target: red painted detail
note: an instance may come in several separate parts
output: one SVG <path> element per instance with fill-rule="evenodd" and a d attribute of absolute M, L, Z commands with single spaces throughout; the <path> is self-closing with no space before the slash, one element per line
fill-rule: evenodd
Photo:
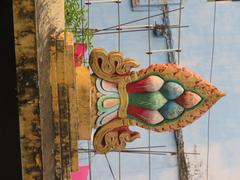
<path fill-rule="evenodd" d="M 128 106 L 127 113 L 138 118 L 147 123 L 154 124 L 156 124 L 164 120 L 163 116 L 157 111 L 155 111 L 151 110 L 136 106 Z"/>
<path fill-rule="evenodd" d="M 136 93 L 150 92 L 154 92 L 160 90 L 160 89 L 164 82 L 161 78 L 157 76 L 151 75 L 141 80 L 131 83 L 126 86 L 127 91 L 129 94 Z"/>
<path fill-rule="evenodd" d="M 111 131 L 116 132 L 118 132 L 118 134 L 126 133 L 126 132 L 132 137 L 138 135 L 139 133 L 135 131 L 131 131 L 128 127 L 129 126 L 122 126 L 120 127 L 115 128 Z"/>

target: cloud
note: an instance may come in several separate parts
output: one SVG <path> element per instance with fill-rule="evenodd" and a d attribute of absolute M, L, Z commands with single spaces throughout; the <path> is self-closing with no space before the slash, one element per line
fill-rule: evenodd
<path fill-rule="evenodd" d="M 124 177 L 123 179 L 126 180 L 135 180 L 133 179 L 140 180 L 148 180 L 148 176 L 146 175 L 132 174 L 132 175 Z"/>
<path fill-rule="evenodd" d="M 156 169 L 152 169 L 151 172 L 151 179 L 162 180 L 178 180 L 178 168 L 176 167 L 174 168 L 170 168 Z M 130 174 L 129 176 L 129 174 L 122 178 L 125 180 L 135 180 L 133 179 L 140 180 L 149 180 L 148 174 L 144 173 L 145 174 L 134 173 Z"/>
<path fill-rule="evenodd" d="M 240 176 L 240 158 L 239 154 L 240 144 L 240 138 L 236 138 L 220 143 L 215 143 L 210 145 L 209 160 L 209 179 L 212 180 L 238 180 Z M 199 156 L 188 155 L 187 157 L 190 168 L 191 180 L 197 180 L 206 179 L 207 169 L 207 147 L 206 145 L 203 145 L 196 147 L 197 152 L 201 152 Z"/>
<path fill-rule="evenodd" d="M 178 177 L 178 167 L 174 168 L 168 168 L 161 171 L 161 174 L 159 174 L 157 179 L 160 180 L 176 180 L 180 179 Z"/>

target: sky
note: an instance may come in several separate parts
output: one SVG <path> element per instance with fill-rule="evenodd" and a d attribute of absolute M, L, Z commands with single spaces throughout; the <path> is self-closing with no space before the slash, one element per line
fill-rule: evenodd
<path fill-rule="evenodd" d="M 208 113 L 204 114 L 200 119 L 191 125 L 183 129 L 183 135 L 186 152 L 197 152 L 201 155 L 187 155 L 187 160 L 190 172 L 190 180 L 202 180 L 207 178 L 207 157 L 209 154 L 208 168 L 208 180 L 238 180 L 240 176 L 240 158 L 239 154 L 240 144 L 240 113 L 239 109 L 240 103 L 240 63 L 239 59 L 240 55 L 239 47 L 240 37 L 240 15 L 239 11 L 240 7 L 240 3 L 236 2 L 219 2 L 216 7 L 215 47 L 214 51 L 212 71 L 212 83 L 227 94 L 225 97 L 212 107 L 210 115 L 209 137 L 208 134 Z M 190 27 L 181 29 L 181 47 L 180 64 L 189 68 L 209 81 L 210 77 L 213 43 L 214 3 L 207 2 L 207 0 L 185 0 L 182 18 L 182 25 L 187 25 Z M 126 57 L 132 57 L 141 63 L 141 68 L 149 66 L 148 57 L 145 52 L 148 50 L 147 31 L 146 32 L 124 33 L 120 35 L 120 49 Z M 121 174 L 122 180 L 148 180 L 148 155 L 132 155 L 121 153 Z M 89 18 L 90 27 L 100 29 L 116 25 L 118 21 L 117 5 L 113 3 L 107 4 L 92 4 L 89 10 L 90 20 Z M 165 156 L 151 156 L 151 180 L 178 180 L 178 172 L 176 156 L 167 155 Z M 109 180 L 113 179 L 108 167 L 105 157 L 101 155 L 97 155 L 92 158 L 92 180 Z M 122 23 L 148 16 L 147 11 L 133 12 L 131 8 L 131 4 L 130 0 L 122 0 L 120 7 L 120 21 Z M 151 145 L 162 145 L 167 146 L 158 150 L 176 150 L 175 140 L 172 133 L 157 133 L 153 132 L 151 135 Z M 100 47 L 104 48 L 108 51 L 118 49 L 118 37 L 117 34 L 94 36 L 94 47 Z M 148 146 L 148 131 L 135 127 L 131 129 L 137 130 L 141 133 L 142 138 L 130 144 L 129 147 L 144 146 Z M 108 156 L 115 175 L 118 180 L 119 174 L 119 158 L 118 153 L 109 153 Z M 166 49 L 165 40 L 162 38 L 157 38 L 151 35 L 151 49 Z M 152 56 L 152 63 L 167 63 L 167 58 L 166 54 L 157 54 Z M 170 18 L 171 24 L 178 24 L 178 12 L 170 13 Z M 174 45 L 177 47 L 178 39 L 178 30 L 173 30 Z M 156 22 L 161 23 L 161 18 L 157 17 L 150 20 L 152 25 Z M 130 25 L 142 24 L 141 25 L 147 24 L 147 19 Z M 88 160 L 81 160 L 80 164 L 87 164 Z M 159 9 L 151 12 L 152 15 L 160 12 Z M 207 155 L 208 145 L 208 137 L 209 139 L 209 153 Z M 178 7 L 176 6 L 170 6 L 170 10 Z M 80 146 L 85 146 L 84 142 L 80 142 Z M 84 155 L 80 155 L 80 159 L 84 159 Z"/>

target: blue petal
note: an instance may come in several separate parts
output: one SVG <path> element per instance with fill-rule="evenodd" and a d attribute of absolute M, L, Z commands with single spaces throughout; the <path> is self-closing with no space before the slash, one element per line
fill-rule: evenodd
<path fill-rule="evenodd" d="M 170 101 L 164 105 L 160 110 L 160 113 L 167 119 L 174 119 L 181 115 L 183 113 L 184 109 L 184 108 L 175 102 L 174 101 Z"/>
<path fill-rule="evenodd" d="M 160 89 L 162 90 L 160 90 L 163 95 L 169 100 L 173 100 L 180 96 L 184 91 L 183 87 L 177 83 L 173 82 L 168 82 L 164 84 L 164 86 Z"/>

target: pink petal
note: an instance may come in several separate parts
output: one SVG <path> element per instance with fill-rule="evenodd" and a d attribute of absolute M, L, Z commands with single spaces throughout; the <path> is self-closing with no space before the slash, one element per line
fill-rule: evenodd
<path fill-rule="evenodd" d="M 117 85 L 114 83 L 103 80 L 102 83 L 102 88 L 107 91 L 113 92 L 117 92 L 118 90 L 117 89 Z"/>
<path fill-rule="evenodd" d="M 119 99 L 107 99 L 105 100 L 104 100 L 103 104 L 104 108 L 109 108 L 114 106 L 118 104 L 119 104 Z"/>

